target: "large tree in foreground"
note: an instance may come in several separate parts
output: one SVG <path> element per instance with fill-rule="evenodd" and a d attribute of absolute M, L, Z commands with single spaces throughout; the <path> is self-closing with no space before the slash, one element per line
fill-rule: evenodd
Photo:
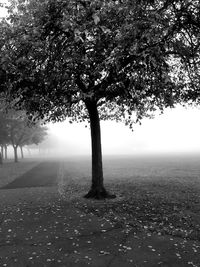
<path fill-rule="evenodd" d="M 100 124 L 100 120 L 111 119 L 122 120 L 131 127 L 133 123 L 139 121 L 145 116 L 149 116 L 156 109 L 163 109 L 180 101 L 187 91 L 194 92 L 199 84 L 199 43 L 200 5 L 198 0 L 178 0 L 174 1 L 162 0 L 123 0 L 119 1 L 109 0 L 37 0 L 19 1 L 12 1 L 7 21 L 2 21 L 0 46 L 1 50 L 1 76 L 2 83 L 1 88 L 7 91 L 7 95 L 15 98 L 16 105 L 27 110 L 33 117 L 44 118 L 50 121 L 58 121 L 68 117 L 73 121 L 83 121 L 87 120 L 90 122 L 92 146 L 92 186 L 86 197 L 102 198 L 110 196 L 104 187 L 103 178 Z"/>

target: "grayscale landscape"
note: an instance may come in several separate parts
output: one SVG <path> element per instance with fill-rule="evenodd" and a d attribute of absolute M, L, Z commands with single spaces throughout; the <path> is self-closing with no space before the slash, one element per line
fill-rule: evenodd
<path fill-rule="evenodd" d="M 0 267 L 191 267 L 200 267 L 200 71 L 200 0 L 0 0 Z"/>

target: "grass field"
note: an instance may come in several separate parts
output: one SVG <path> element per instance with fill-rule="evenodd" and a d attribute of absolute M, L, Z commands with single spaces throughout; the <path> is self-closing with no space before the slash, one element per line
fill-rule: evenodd
<path fill-rule="evenodd" d="M 25 199 L 29 199 L 29 197 L 40 198 L 40 205 L 39 210 L 44 206 L 46 196 L 50 219 L 56 222 L 54 218 L 55 214 L 50 212 L 55 207 L 57 212 L 57 217 L 62 218 L 61 210 L 70 207 L 78 209 L 78 214 L 87 218 L 97 218 L 103 221 L 109 221 L 114 229 L 122 238 L 117 240 L 119 247 L 119 251 L 126 249 L 132 249 L 128 244 L 133 244 L 133 252 L 139 255 L 138 262 L 142 262 L 146 264 L 136 265 L 137 264 L 127 266 L 187 266 L 200 267 L 200 261 L 199 255 L 200 249 L 200 156 L 190 155 L 191 156 L 145 157 L 104 157 L 104 169 L 105 185 L 107 189 L 117 195 L 117 199 L 103 200 L 98 200 L 84 199 L 83 195 L 89 191 L 91 180 L 91 165 L 90 158 L 79 157 L 75 158 L 62 159 L 58 174 L 55 178 L 58 182 L 58 187 L 59 195 L 56 187 L 52 187 L 58 198 L 59 206 L 51 206 L 49 202 L 53 195 L 46 193 L 41 193 L 40 188 L 26 190 L 26 195 Z M 37 165 L 38 161 L 32 160 L 30 161 L 24 161 L 17 164 L 7 162 L 0 170 L 0 180 L 6 183 Z M 4 190 L 4 196 L 9 196 L 14 194 L 8 190 Z M 152 256 L 157 264 L 152 265 L 148 265 L 151 260 Z M 94 236 L 94 248 L 97 241 L 98 236 L 97 232 Z M 31 207 L 26 205 L 26 212 L 30 213 Z M 37 211 L 32 217 L 38 219 L 38 206 Z M 59 229 L 61 237 L 65 228 Z M 21 190 L 13 192 L 20 195 Z M 88 214 L 93 214 L 97 216 L 84 216 Z M 128 243 L 133 237 L 133 243 Z M 52 230 L 52 224 L 49 229 L 50 233 Z M 67 221 L 63 221 L 63 228 Z M 25 216 L 29 213 L 22 212 Z M 41 178 L 44 177 L 41 172 Z"/>
<path fill-rule="evenodd" d="M 2 187 L 13 181 L 13 180 L 19 176 L 20 176 L 35 166 L 39 163 L 39 161 L 35 159 L 23 159 L 25 160 L 20 160 L 20 162 L 16 163 L 13 162 L 13 160 L 9 160 L 5 161 L 1 166 L 0 164 L 0 187 Z"/>
<path fill-rule="evenodd" d="M 77 207 L 85 212 L 91 212 L 103 217 L 107 217 L 117 224 L 137 229 L 144 229 L 151 232 L 162 234 L 166 234 L 178 237 L 187 238 L 200 241 L 200 156 L 195 156 L 143 157 L 104 157 L 104 169 L 105 185 L 108 190 L 117 195 L 116 200 L 94 201 L 87 200 L 82 197 L 89 190 L 91 181 L 91 165 L 90 158 L 79 157 L 65 160 L 62 172 L 62 181 L 59 185 L 59 189 L 62 197 L 72 200 Z M 19 176 L 37 165 L 39 161 L 35 160 L 25 160 L 19 163 L 7 162 L 0 168 L 0 187 L 4 186 Z"/>
<path fill-rule="evenodd" d="M 194 155 L 189 156 L 131 157 L 104 157 L 104 169 L 105 185 L 107 189 L 117 195 L 116 200 L 97 201 L 83 200 L 82 196 L 87 192 L 90 186 L 91 177 L 90 168 L 91 170 L 90 160 L 86 158 L 72 159 L 65 162 L 65 173 L 62 186 L 63 188 L 62 193 L 64 197 L 72 199 L 78 208 L 87 212 L 92 212 L 99 216 L 107 217 L 115 222 L 138 230 L 142 229 L 152 233 L 165 234 L 177 237 L 200 241 L 200 156 Z"/>

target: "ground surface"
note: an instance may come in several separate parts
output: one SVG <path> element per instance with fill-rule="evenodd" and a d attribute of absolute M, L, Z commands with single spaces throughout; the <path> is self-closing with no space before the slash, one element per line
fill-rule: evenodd
<path fill-rule="evenodd" d="M 28 188 L 32 187 L 51 186 L 55 186 L 57 185 L 57 181 L 55 178 L 57 177 L 58 169 L 58 163 L 56 162 L 42 162 L 30 170 L 26 172 L 22 175 L 18 177 L 13 181 L 1 188 L 6 189 L 10 189 L 23 188 L 28 187 Z"/>
<path fill-rule="evenodd" d="M 0 266 L 18 266 L 22 267 L 29 266 L 100 266 L 104 267 L 121 266 L 153 267 L 158 266 L 200 266 L 200 172 L 197 164 L 192 161 L 168 162 L 163 165 L 146 161 L 144 169 L 141 161 L 137 162 L 132 160 L 128 165 L 127 160 L 118 162 L 114 161 L 107 162 L 105 166 L 105 172 L 108 179 L 106 186 L 117 194 L 117 200 L 97 201 L 86 200 L 82 198 L 89 188 L 90 179 L 88 175 L 90 171 L 89 163 L 80 159 L 79 164 L 75 161 L 69 161 L 59 164 L 53 161 L 43 163 L 38 165 L 5 188 L 0 190 Z M 21 187 L 26 183 L 26 188 Z M 132 169 L 136 170 L 134 175 Z"/>
<path fill-rule="evenodd" d="M 20 162 L 16 163 L 17 164 L 13 163 L 13 160 L 7 160 L 1 165 L 0 166 L 0 187 L 2 187 L 6 185 L 14 180 L 18 177 L 25 173 L 29 170 L 31 169 L 38 164 L 39 160 L 27 159 L 23 159 L 25 160 L 20 160 Z"/>

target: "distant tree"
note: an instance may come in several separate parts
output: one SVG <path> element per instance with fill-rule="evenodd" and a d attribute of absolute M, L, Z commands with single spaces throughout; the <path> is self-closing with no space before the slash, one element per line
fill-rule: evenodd
<path fill-rule="evenodd" d="M 61 0 L 37 0 L 19 1 L 15 0 L 8 11 L 10 16 L 1 23 L 1 36 L 0 40 L 1 56 L 1 89 L 6 90 L 7 95 L 15 98 L 15 104 L 28 111 L 34 117 L 45 118 L 49 121 L 58 121 L 68 117 L 73 121 L 83 121 L 87 120 L 90 122 L 92 145 L 92 186 L 86 197 L 102 198 L 111 197 L 104 188 L 103 177 L 100 125 L 100 120 L 113 119 L 118 121 L 122 120 L 131 127 L 136 122 L 140 122 L 143 117 L 149 116 L 157 109 L 161 110 L 185 99 L 189 92 L 196 99 L 200 94 L 193 95 L 199 87 L 199 45 L 200 5 L 199 0 L 170 0 L 119 0 L 73 0 L 69 1 Z"/>
<path fill-rule="evenodd" d="M 45 140 L 47 136 L 47 132 L 48 128 L 40 125 L 41 124 L 36 124 L 32 129 L 32 135 L 30 140 L 29 143 L 26 144 L 29 145 L 33 144 L 37 145 L 44 141 Z"/>
<path fill-rule="evenodd" d="M 11 116 L 13 117 L 8 117 L 8 130 L 9 138 L 10 142 L 13 147 L 14 151 L 14 161 L 17 162 L 18 162 L 18 155 L 17 151 L 20 146 L 23 142 L 25 137 L 30 133 L 30 130 L 28 126 L 27 125 L 27 119 L 22 116 L 17 116 L 19 117 Z"/>
<path fill-rule="evenodd" d="M 13 146 L 14 152 L 14 156 L 15 162 L 18 162 L 18 155 L 17 151 L 20 147 L 22 159 L 23 157 L 23 148 L 25 145 L 36 144 L 42 142 L 47 134 L 47 128 L 43 126 L 41 126 L 39 122 L 37 123 L 32 124 L 26 115 L 26 113 L 22 111 L 18 111 L 12 110 L 11 109 L 6 112 L 0 112 L 0 143 L 2 147 L 6 145 L 6 146 L 10 144 Z M 2 156 L 3 156 L 2 150 L 1 152 Z"/>
<path fill-rule="evenodd" d="M 1 135 L 0 138 L 0 143 L 1 151 L 2 159 L 5 159 L 3 158 L 7 159 L 7 154 L 8 140 L 7 136 L 5 134 L 4 133 L 2 137 L 1 133 L 2 135 L 2 131 L 0 131 L 1 132 L 0 135 Z"/>
<path fill-rule="evenodd" d="M 8 140 L 7 136 L 7 132 L 6 132 L 5 128 L 2 127 L 4 127 L 0 121 L 0 140 L 1 154 L 3 159 L 4 155 L 4 149 L 7 144 Z"/>
<path fill-rule="evenodd" d="M 40 152 L 49 153 L 50 151 L 54 151 L 57 150 L 59 143 L 58 137 L 57 137 L 53 134 L 51 133 L 50 135 L 49 133 L 47 139 L 46 137 L 44 141 L 40 143 L 38 147 L 39 147 Z"/>
<path fill-rule="evenodd" d="M 47 134 L 47 128 L 45 127 L 43 127 L 38 124 L 35 124 L 31 126 L 29 125 L 25 125 L 23 137 L 19 143 L 19 147 L 21 151 L 21 157 L 24 158 L 23 147 L 26 146 L 34 144 L 37 145 L 44 140 L 44 139 Z"/>
<path fill-rule="evenodd" d="M 1 109 L 1 105 L 0 108 L 0 140 L 1 154 L 1 158 L 3 162 L 3 158 L 7 159 L 7 146 L 9 142 L 8 132 L 7 125 L 7 121 Z"/>
<path fill-rule="evenodd" d="M 36 144 L 41 143 L 44 138 L 46 134 L 47 136 L 46 129 L 48 129 L 38 125 L 28 125 L 27 119 L 25 118 L 26 119 L 16 120 L 12 120 L 9 122 L 10 130 L 10 137 L 11 143 L 14 149 L 15 161 L 16 163 L 18 160 L 17 149 L 20 148 L 22 158 L 24 157 L 23 152 L 23 148 L 25 145 Z"/>
<path fill-rule="evenodd" d="M 26 131 L 22 140 L 19 145 L 21 152 L 22 159 L 24 157 L 23 152 L 23 147 L 25 146 L 36 145 L 40 144 L 44 139 L 45 141 L 46 135 L 47 137 L 47 132 L 48 128 L 40 125 L 39 123 L 32 125 L 32 127 L 28 126 L 27 128 L 26 126 Z"/>

